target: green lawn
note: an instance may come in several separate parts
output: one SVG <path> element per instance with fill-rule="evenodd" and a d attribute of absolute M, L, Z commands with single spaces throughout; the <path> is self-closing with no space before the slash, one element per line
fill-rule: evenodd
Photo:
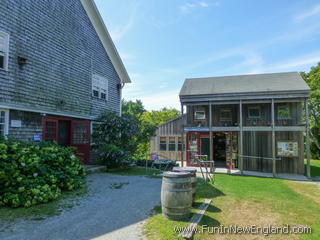
<path fill-rule="evenodd" d="M 320 176 L 320 160 L 311 160 L 311 176 Z"/>
<path fill-rule="evenodd" d="M 287 224 L 291 226 L 308 226 L 312 227 L 313 235 L 270 235 L 268 239 L 320 239 L 320 191 L 319 186 L 303 183 L 277 179 L 225 175 L 217 174 L 214 184 L 209 184 L 199 180 L 197 195 L 197 200 L 198 204 L 205 198 L 212 198 L 213 200 L 200 224 L 204 224 L 210 226 L 230 225 L 247 226 L 254 224 L 261 226 L 281 226 Z M 187 226 L 187 222 L 170 221 L 163 218 L 161 214 L 161 207 L 156 207 L 153 215 L 149 217 L 145 226 L 145 233 L 149 239 L 178 239 L 178 233 L 174 233 L 173 226 Z M 205 233 L 206 234 L 196 234 L 195 239 L 263 239 L 264 235 L 217 235 Z"/>

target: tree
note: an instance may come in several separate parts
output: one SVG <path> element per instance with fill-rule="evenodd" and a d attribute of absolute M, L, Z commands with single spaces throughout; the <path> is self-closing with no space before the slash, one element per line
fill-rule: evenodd
<path fill-rule="evenodd" d="M 313 158 L 320 158 L 320 63 L 318 63 L 318 65 L 314 67 L 312 67 L 310 71 L 307 73 L 301 73 L 301 75 L 307 83 L 311 89 L 311 93 L 309 101 L 309 113 L 310 125 L 311 147 L 311 153 Z"/>
<path fill-rule="evenodd" d="M 145 112 L 142 116 L 143 120 L 152 124 L 156 126 L 158 126 L 168 121 L 178 117 L 180 116 L 180 112 L 178 110 L 174 109 L 163 108 L 160 110 L 154 110 L 147 112 Z"/>
<path fill-rule="evenodd" d="M 158 110 L 147 111 L 140 100 L 132 101 L 128 101 L 122 100 L 122 112 L 124 115 L 127 114 L 134 116 L 138 123 L 139 131 L 135 137 L 136 147 L 135 152 L 133 155 L 133 159 L 144 159 L 149 155 L 150 151 L 150 140 L 155 134 L 158 125 L 159 125 L 179 116 L 180 114 L 178 110 L 165 108 Z"/>

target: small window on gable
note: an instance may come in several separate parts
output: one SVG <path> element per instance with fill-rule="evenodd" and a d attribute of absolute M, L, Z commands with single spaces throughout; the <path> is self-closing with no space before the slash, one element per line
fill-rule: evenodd
<path fill-rule="evenodd" d="M 281 120 L 284 119 L 290 119 L 291 117 L 290 113 L 290 109 L 288 105 L 281 105 L 277 107 L 277 119 Z"/>
<path fill-rule="evenodd" d="M 195 112 L 194 116 L 195 120 L 204 120 L 205 118 L 205 112 L 203 111 L 195 111 Z"/>
<path fill-rule="evenodd" d="M 259 107 L 249 107 L 248 110 L 248 118 L 254 119 L 261 118 L 261 108 Z"/>
<path fill-rule="evenodd" d="M 92 96 L 96 98 L 98 98 L 104 100 L 108 100 L 108 80 L 105 78 L 101 76 L 97 75 L 93 75 L 92 80 Z"/>
<path fill-rule="evenodd" d="M 220 120 L 223 121 L 231 121 L 232 119 L 232 113 L 231 109 L 221 109 L 220 112 Z"/>
<path fill-rule="evenodd" d="M 6 33 L 0 31 L 0 69 L 7 70 L 8 66 L 9 47 L 9 35 Z"/>

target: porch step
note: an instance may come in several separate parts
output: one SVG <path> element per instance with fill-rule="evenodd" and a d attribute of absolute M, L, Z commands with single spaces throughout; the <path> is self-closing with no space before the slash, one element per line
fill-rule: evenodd
<path fill-rule="evenodd" d="M 107 168 L 105 167 L 107 166 L 95 165 L 85 165 L 85 170 L 87 174 L 102 172 L 105 172 Z"/>

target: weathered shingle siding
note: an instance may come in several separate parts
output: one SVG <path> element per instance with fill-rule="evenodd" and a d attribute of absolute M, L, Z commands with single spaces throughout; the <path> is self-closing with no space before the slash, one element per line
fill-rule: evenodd
<path fill-rule="evenodd" d="M 42 117 L 40 113 L 35 113 L 22 111 L 10 110 L 10 120 L 17 120 L 21 121 L 21 127 L 16 128 L 16 127 L 9 126 L 9 137 L 12 138 L 23 141 L 32 142 L 35 134 L 39 135 L 41 138 L 42 134 Z"/>
<path fill-rule="evenodd" d="M 107 111 L 119 111 L 120 96 L 117 86 L 120 80 L 88 17 L 79 0 L 2 0 L 0 6 L 0 30 L 10 34 L 9 68 L 7 72 L 0 70 L 0 105 L 17 106 L 46 111 L 85 116 L 96 116 Z M 107 78 L 109 82 L 108 102 L 91 98 L 91 74 L 98 74 Z M 27 58 L 27 64 L 20 68 L 17 62 L 18 55 Z"/>

